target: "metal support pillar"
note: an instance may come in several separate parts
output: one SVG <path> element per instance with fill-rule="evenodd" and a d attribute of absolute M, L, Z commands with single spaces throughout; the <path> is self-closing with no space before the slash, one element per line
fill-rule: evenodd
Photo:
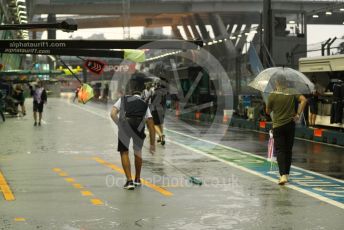
<path fill-rule="evenodd" d="M 35 40 L 37 39 L 37 32 L 36 31 L 32 31 L 32 39 Z M 32 62 L 34 65 L 37 61 L 37 56 L 36 55 L 32 55 Z"/>
<path fill-rule="evenodd" d="M 55 40 L 56 40 L 56 29 L 48 29 L 48 39 Z M 56 23 L 56 15 L 54 14 L 49 14 L 47 19 L 47 23 Z M 53 70 L 54 68 L 54 64 L 52 60 L 50 59 L 52 58 L 47 57 L 47 60 L 49 64 L 49 70 Z"/>
<path fill-rule="evenodd" d="M 87 68 L 83 68 L 83 83 L 87 83 L 87 78 L 88 80 L 87 75 L 88 75 Z"/>
<path fill-rule="evenodd" d="M 48 39 L 56 39 L 56 29 L 48 29 Z M 47 19 L 47 23 L 56 23 L 56 15 L 54 14 L 49 14 Z"/>
<path fill-rule="evenodd" d="M 122 17 L 123 23 L 122 21 L 123 35 L 123 39 L 130 39 L 130 0 L 122 0 Z"/>
<path fill-rule="evenodd" d="M 263 39 L 262 41 L 265 45 L 269 53 L 272 53 L 272 34 L 273 30 L 272 25 L 273 27 L 272 18 L 273 20 L 272 15 L 271 0 L 264 0 L 263 4 L 262 23 L 264 31 L 263 35 Z M 263 58 L 264 53 L 263 55 L 262 53 L 265 49 L 261 47 L 261 59 L 263 62 L 263 66 L 269 66 L 269 63 L 266 63 L 267 58 Z"/>
<path fill-rule="evenodd" d="M 214 22 L 216 27 L 220 34 L 220 36 L 223 36 L 224 38 L 228 37 L 228 34 L 225 26 L 222 20 L 222 19 L 219 14 L 214 14 L 213 17 Z M 229 58 L 233 58 L 235 57 L 237 53 L 234 45 L 231 40 L 228 40 L 224 42 L 226 51 Z"/>

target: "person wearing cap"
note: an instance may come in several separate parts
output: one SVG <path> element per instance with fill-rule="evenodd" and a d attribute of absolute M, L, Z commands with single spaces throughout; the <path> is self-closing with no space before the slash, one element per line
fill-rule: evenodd
<path fill-rule="evenodd" d="M 147 103 L 141 98 L 141 90 L 137 87 L 133 87 L 131 95 L 122 96 L 114 105 L 110 115 L 113 121 L 117 124 L 118 130 L 118 146 L 117 150 L 120 152 L 122 165 L 127 181 L 123 188 L 129 190 L 135 189 L 135 186 L 140 186 L 141 184 L 142 152 L 145 136 L 145 123 L 146 123 L 149 131 L 150 141 L 150 151 L 153 155 L 155 151 L 155 134 L 154 125 L 151 113 Z M 135 157 L 135 179 L 132 178 L 129 154 L 129 144 L 131 139 L 133 142 L 133 149 Z"/>

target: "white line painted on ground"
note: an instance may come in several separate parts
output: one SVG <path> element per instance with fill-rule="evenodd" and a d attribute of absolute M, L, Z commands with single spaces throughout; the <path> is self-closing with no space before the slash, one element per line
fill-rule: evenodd
<path fill-rule="evenodd" d="M 204 142 L 215 145 L 234 151 L 247 155 L 258 158 L 266 160 L 266 157 L 264 157 L 247 152 L 243 151 L 239 149 L 227 146 L 207 140 L 202 139 L 200 138 L 194 137 L 190 135 L 186 134 L 176 131 L 165 128 L 165 130 L 172 132 L 191 138 Z M 342 180 L 328 176 L 311 171 L 301 168 L 300 168 L 296 166 L 292 166 L 292 168 L 298 169 L 305 172 L 315 175 L 330 179 L 335 180 L 339 182 L 344 182 L 344 180 Z"/>
<path fill-rule="evenodd" d="M 210 155 L 201 151 L 185 145 L 171 140 L 169 140 L 169 142 L 187 149 L 192 151 L 203 155 L 212 159 L 214 159 L 222 162 L 226 164 L 239 169 L 246 172 L 265 179 L 277 184 L 277 179 L 274 179 L 268 176 L 263 175 L 257 172 L 238 165 L 234 163 L 224 160 L 215 156 Z M 293 185 L 287 184 L 288 185 L 283 185 L 285 186 L 292 189 L 300 192 L 322 201 L 326 202 L 337 207 L 344 209 L 344 204 L 335 201 L 311 192 Z"/>

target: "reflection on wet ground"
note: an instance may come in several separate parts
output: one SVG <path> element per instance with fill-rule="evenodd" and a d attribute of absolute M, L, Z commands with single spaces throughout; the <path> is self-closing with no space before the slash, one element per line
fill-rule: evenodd
<path fill-rule="evenodd" d="M 344 179 L 344 147 L 338 146 L 333 146 L 304 140 L 296 139 L 294 144 L 293 153 L 293 159 L 292 164 L 299 167 L 326 175 L 340 179 Z M 213 124 L 211 129 L 209 124 L 204 124 L 197 122 L 186 121 L 190 125 L 195 129 L 200 130 L 201 138 L 206 140 L 210 140 L 244 151 L 266 157 L 267 155 L 268 134 L 231 127 L 227 127 L 221 124 Z M 167 126 L 173 128 L 171 129 L 191 134 L 195 133 L 184 127 L 183 121 L 174 122 L 177 121 L 173 118 L 168 121 Z M 210 128 L 212 133 L 205 134 Z M 223 129 L 227 129 L 224 134 Z M 217 130 L 217 134 L 213 132 Z"/>
<path fill-rule="evenodd" d="M 108 107 L 100 105 L 76 105 L 62 99 L 51 98 L 44 114 L 45 123 L 40 127 L 33 127 L 32 117 L 7 119 L 6 124 L 0 124 L 0 169 L 5 176 L 16 198 L 13 202 L 6 201 L 0 195 L 0 229 L 50 229 L 85 229 L 89 230 L 112 229 L 169 229 L 173 230 L 226 229 L 325 229 L 342 230 L 343 209 L 288 187 L 281 188 L 275 182 L 248 172 L 242 169 L 195 151 L 203 142 L 189 141 L 187 146 L 180 145 L 188 138 L 178 135 L 179 143 L 172 143 L 172 135 L 168 136 L 166 146 L 157 145 L 157 154 L 153 156 L 147 152 L 148 142 L 143 152 L 144 164 L 142 174 L 143 178 L 174 194 L 168 197 L 147 186 L 143 186 L 132 191 L 127 191 L 122 188 L 125 181 L 124 175 L 108 166 L 121 166 L 119 155 L 116 150 L 117 142 L 115 125 L 109 119 Z M 215 150 L 227 158 L 228 162 L 240 156 L 239 152 L 229 150 L 223 151 L 222 145 L 265 156 L 267 140 L 265 135 L 245 130 L 233 129 L 216 125 L 210 131 L 205 125 L 199 124 L 178 122 L 168 119 L 166 126 L 181 133 L 199 137 L 219 144 Z M 336 147 L 322 146 L 314 155 L 310 143 L 297 141 L 296 145 L 295 162 L 298 166 L 320 164 L 318 169 L 326 165 L 324 151 L 330 156 L 332 152 L 341 159 L 340 152 Z M 85 189 L 93 194 L 92 198 L 97 198 L 103 201 L 103 205 L 93 205 L 90 201 L 90 197 L 81 195 Z M 196 176 L 203 179 L 203 186 L 190 183 L 189 176 Z M 338 167 L 335 172 L 342 174 L 344 169 L 331 158 L 333 165 Z M 62 169 L 69 176 L 55 173 L 56 168 Z M 102 165 L 94 160 L 95 157 L 104 161 Z M 28 99 L 27 110 L 32 110 L 31 104 Z M 74 179 L 78 184 L 72 184 L 70 178 Z M 302 149 L 303 156 L 298 155 Z M 237 163 L 245 166 L 243 161 Z M 15 221 L 22 217 L 23 221 Z"/>

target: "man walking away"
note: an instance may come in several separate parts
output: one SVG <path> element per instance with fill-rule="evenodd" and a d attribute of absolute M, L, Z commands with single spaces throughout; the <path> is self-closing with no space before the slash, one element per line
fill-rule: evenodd
<path fill-rule="evenodd" d="M 45 89 L 44 90 L 42 81 L 39 81 L 37 84 L 35 89 L 33 90 L 31 86 L 31 94 L 33 97 L 33 111 L 34 121 L 34 126 L 37 126 L 37 111 L 39 114 L 39 119 L 38 123 L 39 127 L 41 124 L 43 109 L 44 104 L 48 103 L 47 102 L 47 95 Z"/>
<path fill-rule="evenodd" d="M 165 145 L 165 138 L 163 126 L 164 126 L 164 119 L 166 111 L 166 99 L 167 91 L 165 87 L 164 87 L 159 83 L 157 83 L 157 86 L 152 97 L 152 102 L 151 107 L 155 130 L 159 137 L 158 142 L 159 142 L 163 145 Z"/>
<path fill-rule="evenodd" d="M 287 81 L 284 75 L 277 75 L 270 81 L 274 81 L 276 86 L 276 90 L 269 95 L 268 102 L 266 111 L 268 115 L 273 112 L 272 116 L 273 126 L 273 134 L 275 147 L 277 154 L 277 160 L 279 168 L 280 177 L 279 182 L 280 185 L 283 185 L 288 182 L 288 176 L 289 176 L 292 158 L 292 149 L 294 141 L 295 131 L 295 121 L 299 120 L 300 116 L 303 111 L 307 101 L 303 95 L 298 95 L 291 89 L 287 88 Z M 296 103 L 300 103 L 297 109 L 296 113 L 295 108 Z"/>
<path fill-rule="evenodd" d="M 155 150 L 155 136 L 154 125 L 151 113 L 146 102 L 141 98 L 139 87 L 136 86 L 132 91 L 132 95 L 128 96 L 123 96 L 115 103 L 111 112 L 111 117 L 118 127 L 118 150 L 121 156 L 122 166 L 126 176 L 127 180 L 126 184 L 124 185 L 124 189 L 133 190 L 137 186 L 141 185 L 140 177 L 142 165 L 142 149 L 145 137 L 146 136 L 144 131 L 146 122 L 149 130 L 150 138 L 150 152 L 153 154 Z M 129 145 L 131 138 L 133 141 L 133 147 L 135 158 L 135 169 L 136 173 L 134 182 L 132 179 L 131 168 L 129 156 Z"/>

